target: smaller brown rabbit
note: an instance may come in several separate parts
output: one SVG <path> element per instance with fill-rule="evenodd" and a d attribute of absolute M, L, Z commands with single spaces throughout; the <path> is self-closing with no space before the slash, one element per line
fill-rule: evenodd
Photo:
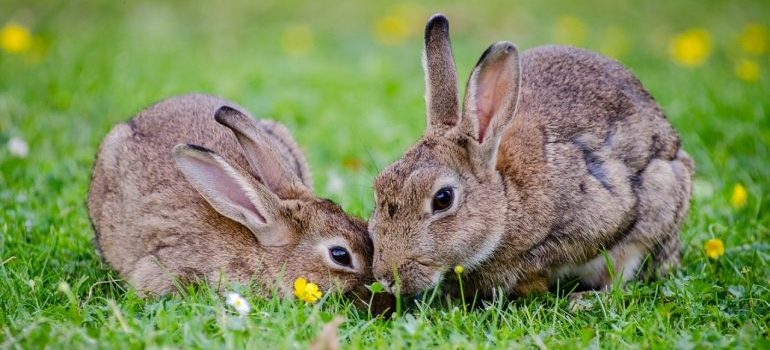
<path fill-rule="evenodd" d="M 277 280 L 283 293 L 291 294 L 294 279 L 303 277 L 325 290 L 339 287 L 345 291 L 365 292 L 364 284 L 371 281 L 372 244 L 363 221 L 346 215 L 339 206 L 328 200 L 318 198 L 313 194 L 309 169 L 302 153 L 286 128 L 276 122 L 252 119 L 233 103 L 204 95 L 186 95 L 165 100 L 146 109 L 128 122 L 116 125 L 101 144 L 93 170 L 87 208 L 96 234 L 95 240 L 105 260 L 138 290 L 154 293 L 174 291 L 174 278 L 184 281 L 207 280 L 215 284 L 224 280 L 244 283 L 255 282 L 269 288 Z"/>

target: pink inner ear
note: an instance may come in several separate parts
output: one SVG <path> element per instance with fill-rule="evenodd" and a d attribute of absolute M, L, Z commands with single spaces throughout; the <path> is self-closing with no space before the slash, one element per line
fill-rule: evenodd
<path fill-rule="evenodd" d="M 241 207 L 253 213 L 257 216 L 260 221 L 266 222 L 263 215 L 258 210 L 235 179 L 219 166 L 203 160 L 192 158 L 188 160 L 198 169 L 196 177 L 203 187 L 207 187 L 213 194 L 211 195 L 225 197 L 222 199 Z"/>
<path fill-rule="evenodd" d="M 504 71 L 505 63 L 505 59 L 494 62 L 487 62 L 485 67 L 479 72 L 479 76 L 477 80 L 476 96 L 478 127 L 479 127 L 478 141 L 482 143 L 493 118 L 504 102 L 506 91 L 506 79 L 501 78 L 501 74 L 508 74 Z"/>

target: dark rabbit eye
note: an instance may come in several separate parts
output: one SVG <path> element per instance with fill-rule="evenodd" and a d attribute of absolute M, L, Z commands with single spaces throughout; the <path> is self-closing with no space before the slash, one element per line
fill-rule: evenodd
<path fill-rule="evenodd" d="M 442 188 L 434 194 L 432 202 L 432 209 L 434 213 L 440 212 L 448 209 L 452 205 L 454 198 L 454 191 L 450 186 Z"/>
<path fill-rule="evenodd" d="M 351 262 L 352 259 L 350 253 L 345 248 L 338 246 L 334 246 L 329 249 L 330 256 L 334 262 L 342 266 L 348 267 L 352 267 Z"/>

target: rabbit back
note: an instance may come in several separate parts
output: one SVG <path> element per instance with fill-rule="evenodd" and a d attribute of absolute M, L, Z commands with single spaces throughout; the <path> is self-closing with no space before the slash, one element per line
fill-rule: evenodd
<path fill-rule="evenodd" d="M 214 279 L 217 271 L 226 271 L 231 278 L 247 280 L 255 268 L 267 263 L 260 253 L 261 248 L 249 230 L 217 213 L 187 182 L 173 163 L 170 150 L 179 143 L 193 144 L 216 150 L 226 160 L 245 169 L 254 177 L 259 178 L 249 165 L 237 140 L 232 131 L 216 122 L 213 117 L 216 110 L 223 105 L 244 110 L 231 102 L 205 95 L 192 94 L 167 99 L 145 109 L 127 122 L 116 125 L 102 142 L 94 165 L 88 200 L 89 213 L 96 233 L 95 240 L 103 256 L 122 276 L 141 289 L 162 292 L 171 287 L 169 276 L 190 277 L 209 275 Z M 272 121 L 258 120 L 258 124 L 272 137 L 274 145 L 303 182 L 309 183 L 310 174 L 301 151 L 283 126 Z"/>

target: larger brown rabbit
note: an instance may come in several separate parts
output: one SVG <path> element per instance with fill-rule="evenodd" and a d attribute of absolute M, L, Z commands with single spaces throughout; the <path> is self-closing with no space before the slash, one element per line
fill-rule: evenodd
<path fill-rule="evenodd" d="M 257 282 L 270 287 L 277 279 L 282 281 L 281 290 L 290 295 L 294 279 L 303 277 L 327 290 L 339 286 L 345 290 L 360 289 L 371 279 L 370 265 L 372 250 L 364 222 L 348 216 L 334 203 L 317 197 L 312 193 L 311 176 L 303 155 L 285 127 L 272 121 L 252 119 L 233 103 L 204 95 L 186 95 L 165 100 L 148 108 L 129 121 L 115 126 L 102 142 L 93 171 L 88 200 L 89 212 L 103 256 L 129 283 L 142 291 L 162 293 L 174 290 L 174 280 L 191 281 L 205 279 L 217 283 L 221 281 Z"/>
<path fill-rule="evenodd" d="M 585 287 L 599 289 L 607 287 L 613 275 L 624 281 L 637 277 L 642 262 L 650 255 L 653 268 L 661 273 L 679 265 L 679 229 L 689 210 L 693 162 L 681 148 L 678 136 L 654 100 L 634 75 L 615 61 L 585 50 L 557 45 L 531 49 L 519 56 L 514 44 L 499 41 L 484 52 L 470 76 L 462 111 L 459 105 L 447 18 L 436 14 L 426 25 L 424 60 L 428 125 L 423 137 L 398 160 L 381 172 L 374 183 L 376 207 L 368 227 L 375 245 L 374 275 L 385 285 L 395 290 L 395 281 L 400 278 L 400 293 L 412 294 L 435 286 L 456 263 L 465 266 L 464 283 L 484 296 L 499 287 L 519 295 L 545 290 L 561 277 L 576 276 Z M 615 271 L 608 271 L 603 253 L 605 249 Z"/>

